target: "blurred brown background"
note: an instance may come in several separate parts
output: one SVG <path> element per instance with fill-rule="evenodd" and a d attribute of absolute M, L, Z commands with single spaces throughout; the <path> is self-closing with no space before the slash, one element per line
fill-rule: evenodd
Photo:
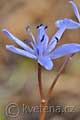
<path fill-rule="evenodd" d="M 77 20 L 72 9 L 72 7 L 68 2 L 68 0 L 33 0 L 35 1 L 29 0 L 1 0 L 0 3 L 0 102 L 3 106 L 12 101 L 21 104 L 25 103 L 26 104 L 38 104 L 39 102 L 39 98 L 37 78 L 37 66 L 36 62 L 33 61 L 24 57 L 13 54 L 6 50 L 5 45 L 8 44 L 16 44 L 12 42 L 2 33 L 1 29 L 6 28 L 16 36 L 22 40 L 27 39 L 25 38 L 31 39 L 25 29 L 26 25 L 30 25 L 32 30 L 36 37 L 36 26 L 39 24 L 43 23 L 44 25 L 48 25 L 48 32 L 47 32 L 50 38 L 53 36 L 57 29 L 53 23 L 57 20 L 65 17 L 70 18 L 76 21 L 78 21 Z M 51 104 L 72 105 L 80 105 L 80 55 L 78 54 L 73 57 L 73 58 L 69 63 L 63 74 L 56 85 L 52 96 L 53 96 Z M 64 58 L 62 59 L 63 58 L 60 59 L 55 61 L 55 67 L 53 71 L 47 71 L 43 70 L 42 79 L 43 77 L 44 90 L 45 95 L 47 93 L 46 92 L 50 85 L 60 66 L 63 62 Z M 80 43 L 80 29 L 76 29 L 78 30 L 69 30 L 65 32 L 60 42 L 60 44 L 74 42 Z M 3 115 L 2 106 L 1 109 L 1 120 L 5 119 L 9 119 L 11 120 L 11 118 L 4 118 Z M 80 11 L 80 0 L 75 0 L 75 1 Z M 73 119 L 71 118 L 66 118 L 66 117 L 63 119 Z M 19 118 L 19 120 L 22 120 L 22 118 Z M 57 118 L 53 118 L 53 119 L 57 120 Z M 76 117 L 75 120 L 79 120 Z"/>

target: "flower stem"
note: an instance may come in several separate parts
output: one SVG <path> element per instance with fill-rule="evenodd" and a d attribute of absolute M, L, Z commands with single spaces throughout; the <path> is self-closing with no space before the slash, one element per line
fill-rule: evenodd
<path fill-rule="evenodd" d="M 42 86 L 41 73 L 41 66 L 42 65 L 38 64 L 38 83 L 40 96 L 41 100 L 43 99 Z"/>
<path fill-rule="evenodd" d="M 40 109 L 41 107 L 40 111 L 41 109 L 40 114 L 39 120 L 45 120 L 46 108 L 47 104 L 46 100 L 42 100 L 41 102 Z"/>
<path fill-rule="evenodd" d="M 64 61 L 64 62 L 61 66 L 56 76 L 49 89 L 45 100 L 44 101 L 43 103 L 41 100 L 41 109 L 40 116 L 39 120 L 45 120 L 46 111 L 46 107 L 48 107 L 48 102 L 51 95 L 53 89 L 58 80 L 59 77 L 67 64 L 72 56 L 74 55 L 72 54 L 68 56 L 67 56 L 65 60 Z"/>
<path fill-rule="evenodd" d="M 67 56 L 65 60 L 64 61 L 64 62 L 61 66 L 55 78 L 50 87 L 46 98 L 47 98 L 47 102 L 52 93 L 54 87 L 58 80 L 58 79 L 63 71 L 65 67 L 69 61 L 70 59 L 73 55 L 72 53 L 71 55 Z"/>
<path fill-rule="evenodd" d="M 39 120 L 44 120 L 45 116 L 45 112 L 43 111 L 45 111 L 45 107 L 46 103 L 45 99 L 43 98 L 42 85 L 41 72 L 41 67 L 39 63 L 38 66 L 38 83 L 40 96 L 40 106 L 41 108 Z"/>

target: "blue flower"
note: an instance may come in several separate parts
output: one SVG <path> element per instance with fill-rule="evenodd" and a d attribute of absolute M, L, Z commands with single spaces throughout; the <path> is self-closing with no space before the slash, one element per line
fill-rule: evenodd
<path fill-rule="evenodd" d="M 21 48 L 18 48 L 13 45 L 6 45 L 6 48 L 10 51 L 17 54 L 30 58 L 37 61 L 40 65 L 42 65 L 45 69 L 50 70 L 53 68 L 53 62 L 52 60 L 59 58 L 66 55 L 78 52 L 80 52 L 80 45 L 78 44 L 73 43 L 71 44 L 65 44 L 55 49 L 56 46 L 58 41 L 59 41 L 66 28 L 63 26 L 60 28 L 59 29 L 54 35 L 49 42 L 49 39 L 46 33 L 46 28 L 45 26 L 41 24 L 42 25 L 37 26 L 38 33 L 37 36 L 36 41 L 35 38 L 31 31 L 29 25 L 26 30 L 27 30 L 32 38 L 32 41 L 30 42 L 30 46 L 26 44 L 22 41 L 17 38 L 8 31 L 9 30 L 3 29 L 4 34 L 8 36 L 7 37 L 18 44 Z"/>
<path fill-rule="evenodd" d="M 66 18 L 59 20 L 58 19 L 55 23 L 58 28 L 59 28 L 64 25 L 65 25 L 66 29 L 73 29 L 80 28 L 80 14 L 76 5 L 73 1 L 69 1 L 69 2 L 72 6 L 74 12 L 78 20 L 78 22 L 74 21 L 71 19 Z"/>

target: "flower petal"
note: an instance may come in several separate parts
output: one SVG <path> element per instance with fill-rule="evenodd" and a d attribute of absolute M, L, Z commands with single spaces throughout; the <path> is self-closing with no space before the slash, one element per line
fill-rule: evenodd
<path fill-rule="evenodd" d="M 48 45 L 49 39 L 45 31 L 44 38 L 43 39 L 45 40 L 41 41 L 45 49 L 46 49 Z"/>
<path fill-rule="evenodd" d="M 16 46 L 10 45 L 6 45 L 6 48 L 10 51 L 17 54 L 30 58 L 36 60 L 38 58 L 36 56 L 26 51 L 15 47 Z"/>
<path fill-rule="evenodd" d="M 80 14 L 76 5 L 73 1 L 70 1 L 68 2 L 72 4 L 72 8 L 73 8 L 75 14 L 79 21 L 80 23 Z"/>
<path fill-rule="evenodd" d="M 65 26 L 67 30 L 68 29 L 75 29 L 80 28 L 80 23 L 74 21 L 70 19 L 64 18 L 66 19 L 57 20 L 55 23 L 58 28 L 62 27 L 60 26 Z"/>
<path fill-rule="evenodd" d="M 44 50 L 44 46 L 40 43 L 35 46 L 36 50 L 35 48 L 35 53 L 38 58 L 39 55 L 39 57 L 43 56 Z"/>
<path fill-rule="evenodd" d="M 41 24 L 42 25 L 37 26 L 38 33 L 37 40 L 37 44 L 35 46 L 36 50 L 35 48 L 36 54 L 38 54 L 41 58 L 42 55 L 47 53 L 47 48 L 49 40 L 49 39 L 46 33 L 46 26 L 45 26 Z"/>
<path fill-rule="evenodd" d="M 50 70 L 53 68 L 53 62 L 52 61 L 49 57 L 45 56 L 47 57 L 43 57 L 38 59 L 38 63 L 44 67 L 45 69 Z"/>
<path fill-rule="evenodd" d="M 20 40 L 10 33 L 8 30 L 4 29 L 1 31 L 3 31 L 5 35 L 7 35 L 8 38 L 15 42 L 24 49 L 32 53 L 34 53 L 34 52 L 30 47 Z"/>
<path fill-rule="evenodd" d="M 63 26 L 59 28 L 59 29 L 52 38 L 50 42 L 49 43 L 48 48 L 48 52 L 51 52 L 55 47 L 58 41 L 59 40 L 61 40 L 59 39 L 63 36 L 62 35 L 64 32 L 66 28 Z"/>
<path fill-rule="evenodd" d="M 47 26 L 45 26 L 41 24 L 41 25 L 37 27 L 38 33 L 37 39 L 38 43 L 41 42 L 41 43 L 45 41 L 45 43 L 48 42 L 48 38 L 49 39 L 46 33 L 46 28 L 45 27 Z"/>
<path fill-rule="evenodd" d="M 70 43 L 72 44 L 65 44 L 57 48 L 49 55 L 51 59 L 54 59 L 62 57 L 66 55 L 72 54 L 78 52 L 80 52 L 80 44 Z"/>

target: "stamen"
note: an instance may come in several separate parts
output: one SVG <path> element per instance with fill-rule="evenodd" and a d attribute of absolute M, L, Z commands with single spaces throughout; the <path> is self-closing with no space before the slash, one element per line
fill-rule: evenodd
<path fill-rule="evenodd" d="M 43 26 L 43 24 L 38 25 L 41 26 Z"/>
<path fill-rule="evenodd" d="M 30 36 L 31 36 L 34 43 L 36 42 L 35 38 L 33 34 L 30 29 L 30 28 L 29 24 L 26 28 L 26 32 L 27 30 Z"/>
<path fill-rule="evenodd" d="M 49 28 L 47 27 L 49 26 L 45 26 L 45 29 Z"/>
<path fill-rule="evenodd" d="M 26 30 L 27 32 L 30 28 L 29 24 L 26 28 Z"/>

